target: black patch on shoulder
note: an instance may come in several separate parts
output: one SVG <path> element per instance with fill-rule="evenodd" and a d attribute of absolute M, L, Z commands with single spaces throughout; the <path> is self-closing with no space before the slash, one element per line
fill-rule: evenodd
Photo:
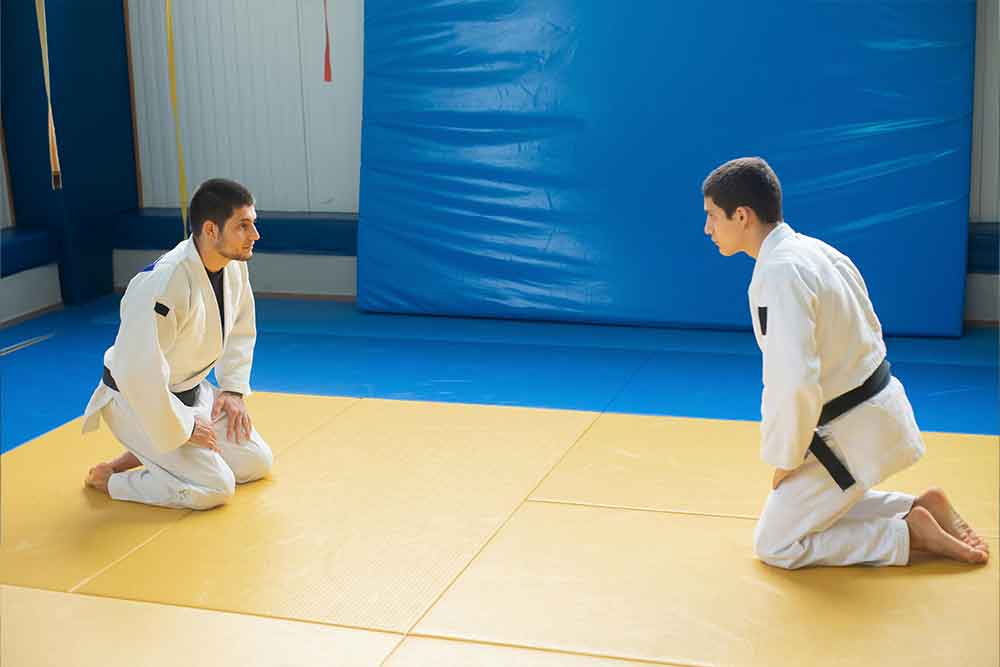
<path fill-rule="evenodd" d="M 160 315 L 165 317 L 169 314 L 170 310 L 167 306 L 159 302 L 156 302 L 154 308 L 155 312 Z"/>
<path fill-rule="evenodd" d="M 762 336 L 766 336 L 767 330 L 767 306 L 759 306 L 758 309 L 758 317 L 761 334 Z"/>

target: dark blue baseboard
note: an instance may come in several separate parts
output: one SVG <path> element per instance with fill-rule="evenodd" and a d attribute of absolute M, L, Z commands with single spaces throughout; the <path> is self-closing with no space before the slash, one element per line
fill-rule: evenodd
<path fill-rule="evenodd" d="M 258 253 L 311 254 L 347 256 L 357 256 L 357 214 L 258 211 L 258 227 L 262 236 L 255 249 Z M 117 220 L 115 248 L 120 249 L 161 250 L 171 248 L 182 239 L 182 226 L 179 208 L 143 208 L 126 212 Z"/>
<path fill-rule="evenodd" d="M 55 233 L 51 229 L 41 228 L 12 227 L 3 230 L 0 234 L 0 277 L 5 277 L 29 269 L 47 265 L 59 261 L 59 244 Z"/>
<path fill-rule="evenodd" d="M 259 211 L 258 224 L 262 237 L 257 246 L 257 252 L 285 254 L 311 254 L 345 256 L 357 256 L 357 230 L 358 218 L 356 214 L 331 213 L 277 212 Z M 145 208 L 128 211 L 117 219 L 115 247 L 120 249 L 163 250 L 173 247 L 182 238 L 179 208 Z M 0 276 L 5 277 L 22 271 L 56 262 L 59 258 L 59 240 L 53 231 L 43 228 L 14 227 L 3 230 L 0 236 Z M 1000 222 L 970 224 L 967 273 L 1000 274 Z"/>
<path fill-rule="evenodd" d="M 992 222 L 988 223 L 969 223 L 968 273 L 975 273 L 996 274 L 1000 273 L 1000 222 Z"/>

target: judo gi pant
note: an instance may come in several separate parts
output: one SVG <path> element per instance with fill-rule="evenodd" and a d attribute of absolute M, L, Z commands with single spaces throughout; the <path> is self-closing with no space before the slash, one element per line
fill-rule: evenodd
<path fill-rule="evenodd" d="M 871 490 L 874 483 L 914 463 L 924 452 L 902 385 L 896 379 L 866 407 L 829 424 L 833 435 L 826 442 L 840 459 L 860 470 L 862 461 L 878 463 L 872 471 L 866 470 L 846 492 L 840 488 L 820 462 L 810 455 L 804 464 L 769 494 L 754 534 L 754 549 L 760 559 L 773 566 L 790 569 L 812 566 L 845 566 L 859 564 L 878 566 L 905 565 L 909 562 L 910 545 L 909 530 L 904 518 L 912 508 L 915 498 L 908 494 Z M 849 440 L 863 445 L 859 448 L 866 456 L 859 458 L 858 447 L 846 457 L 838 442 L 846 448 Z"/>
<path fill-rule="evenodd" d="M 114 499 L 167 507 L 205 510 L 224 504 L 233 496 L 236 484 L 258 480 L 268 473 L 273 461 L 272 451 L 254 428 L 248 440 L 238 443 L 227 438 L 227 419 L 224 413 L 213 425 L 220 454 L 208 449 L 187 444 L 165 453 L 156 450 L 123 397 L 115 391 L 114 397 L 102 410 L 102 416 L 118 440 L 142 462 L 143 468 L 112 474 L 108 482 L 109 495 Z M 210 422 L 213 400 L 219 390 L 204 380 L 200 386 L 198 398 L 195 406 L 197 416 Z"/>

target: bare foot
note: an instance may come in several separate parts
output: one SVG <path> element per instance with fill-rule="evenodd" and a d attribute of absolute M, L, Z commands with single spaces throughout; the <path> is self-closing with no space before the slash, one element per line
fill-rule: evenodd
<path fill-rule="evenodd" d="M 110 463 L 114 472 L 119 473 L 135 468 L 142 465 L 139 459 L 130 451 L 127 451 Z"/>
<path fill-rule="evenodd" d="M 93 488 L 106 494 L 108 493 L 108 481 L 110 477 L 114 472 L 113 466 L 109 463 L 98 463 L 95 467 L 91 468 L 85 481 L 86 486 Z"/>
<path fill-rule="evenodd" d="M 970 546 L 974 549 L 989 553 L 989 547 L 988 542 L 980 537 L 957 512 L 951 504 L 943 490 L 939 488 L 931 488 L 916 499 L 914 506 L 922 507 L 928 510 L 942 529 L 950 535 Z"/>
<path fill-rule="evenodd" d="M 944 531 L 927 509 L 921 506 L 915 506 L 905 519 L 909 529 L 911 544 L 911 550 L 926 551 L 962 562 L 982 564 L 987 562 L 989 553 L 976 549 Z"/>

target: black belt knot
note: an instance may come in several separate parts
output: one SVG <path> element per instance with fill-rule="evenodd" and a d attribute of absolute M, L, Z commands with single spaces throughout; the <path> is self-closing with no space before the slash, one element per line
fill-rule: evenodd
<path fill-rule="evenodd" d="M 182 403 L 188 407 L 192 407 L 196 404 L 200 385 L 196 385 L 190 389 L 182 392 L 172 392 Z M 109 369 L 105 366 L 103 369 L 102 380 L 105 385 L 115 391 L 119 391 L 118 387 Z"/>
<path fill-rule="evenodd" d="M 817 427 L 824 425 L 878 394 L 888 385 L 891 378 L 890 363 L 884 359 L 879 366 L 863 384 L 831 400 L 823 406 Z M 841 489 L 845 491 L 857 482 L 853 476 L 816 431 L 813 435 L 809 450 L 826 469 Z"/>

